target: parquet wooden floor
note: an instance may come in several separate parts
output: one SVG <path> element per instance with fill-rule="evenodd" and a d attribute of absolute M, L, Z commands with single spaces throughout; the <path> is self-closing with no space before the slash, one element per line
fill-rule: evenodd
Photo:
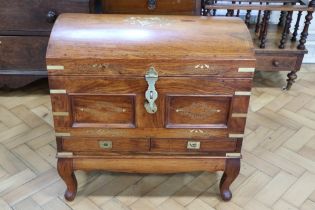
<path fill-rule="evenodd" d="M 242 165 L 240 175 L 232 186 L 234 196 L 231 202 L 222 202 L 218 195 L 218 183 L 221 173 L 193 173 L 170 175 L 148 175 L 95 172 L 91 173 L 77 172 L 79 187 L 78 196 L 74 202 L 66 202 L 63 197 L 65 186 L 57 174 L 55 154 L 56 147 L 53 133 L 50 100 L 45 82 L 16 91 L 0 91 L 0 210 L 16 209 L 21 210 L 36 210 L 40 209 L 55 210 L 116 210 L 120 209 L 145 210 L 157 209 L 170 210 L 184 209 L 193 210 L 237 210 L 241 209 L 252 210 L 265 210 L 269 209 L 282 210 L 296 209 L 307 210 L 315 210 L 315 65 L 304 65 L 297 82 L 289 92 L 282 91 L 280 87 L 284 84 L 285 73 L 257 73 L 255 79 L 255 85 L 251 99 L 249 116 L 244 144 Z"/>

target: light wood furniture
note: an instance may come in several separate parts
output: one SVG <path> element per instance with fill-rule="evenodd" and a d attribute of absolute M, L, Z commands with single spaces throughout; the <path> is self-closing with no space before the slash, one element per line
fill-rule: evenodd
<path fill-rule="evenodd" d="M 170 173 L 194 171 L 224 171 L 220 186 L 221 194 L 224 200 L 231 199 L 230 185 L 237 176 L 240 168 L 240 155 L 255 64 L 253 45 L 246 26 L 240 19 L 234 18 L 229 19 L 191 16 L 154 16 L 66 14 L 60 16 L 55 25 L 48 45 L 47 60 L 51 98 L 58 149 L 58 172 L 67 185 L 66 200 L 73 200 L 76 194 L 77 186 L 74 170 L 102 170 L 124 172 L 159 173 Z"/>

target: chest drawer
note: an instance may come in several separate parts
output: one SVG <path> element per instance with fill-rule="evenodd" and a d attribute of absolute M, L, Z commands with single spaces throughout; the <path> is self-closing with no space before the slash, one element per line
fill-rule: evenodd
<path fill-rule="evenodd" d="M 155 152 L 174 152 L 172 153 L 181 152 L 187 153 L 210 152 L 219 152 L 221 151 L 232 152 L 236 150 L 236 140 L 222 139 L 213 140 L 205 139 L 152 139 L 151 142 L 151 147 L 150 151 Z"/>
<path fill-rule="evenodd" d="M 63 138 L 62 140 L 61 147 L 63 151 L 74 152 L 103 152 L 107 153 L 122 152 L 148 152 L 150 147 L 150 140 L 142 138 L 135 139 L 131 138 L 80 138 L 74 137 L 76 138 Z"/>
<path fill-rule="evenodd" d="M 0 31 L 50 31 L 56 18 L 58 14 L 69 12 L 80 13 L 89 13 L 89 0 L 40 0 L 42 1 L 34 0 L 23 1 L 19 0 L 1 0 L 0 15 Z"/>
<path fill-rule="evenodd" d="M 198 8 L 197 3 L 199 1 L 193 0 L 150 0 L 152 1 L 146 0 L 104 0 L 103 3 L 103 9 L 105 13 L 111 13 L 144 14 L 181 14 L 192 15 L 196 13 Z"/>

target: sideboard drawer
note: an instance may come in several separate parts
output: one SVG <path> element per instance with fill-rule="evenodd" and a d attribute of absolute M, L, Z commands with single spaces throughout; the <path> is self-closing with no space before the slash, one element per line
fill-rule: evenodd
<path fill-rule="evenodd" d="M 194 139 L 152 139 L 151 142 L 151 146 L 150 151 L 153 152 L 213 152 L 224 151 L 231 152 L 235 151 L 236 147 L 236 141 L 232 139 L 231 140 L 225 139 L 220 139 L 210 140 L 204 139 L 200 140 Z"/>
<path fill-rule="evenodd" d="M 273 56 L 262 55 L 258 55 L 256 56 L 260 59 L 257 59 L 256 68 L 257 70 L 264 71 L 290 71 L 295 70 L 295 67 L 299 57 L 295 56 L 290 57 L 286 56 L 282 56 L 276 55 L 278 56 L 272 55 Z"/>
<path fill-rule="evenodd" d="M 182 14 L 191 15 L 195 14 L 196 10 L 196 0 L 181 0 L 183 1 L 175 0 L 161 0 L 151 1 L 156 3 L 150 5 L 148 0 L 127 0 L 129 1 L 123 0 L 104 0 L 103 3 L 103 9 L 105 13 L 125 13 L 132 14 L 130 13 L 139 14 L 145 14 L 143 13 L 152 14 Z"/>
<path fill-rule="evenodd" d="M 47 46 L 48 37 L 36 36 L 0 36 L 0 69 L 7 70 L 20 70 L 18 69 L 25 70 L 30 70 L 28 69 L 37 70 L 46 70 L 45 59 L 45 54 Z"/>
<path fill-rule="evenodd" d="M 150 145 L 150 139 L 144 139 L 138 138 L 140 139 L 120 138 L 85 138 L 71 137 L 62 139 L 62 150 L 69 152 L 87 152 L 91 151 L 100 152 L 148 152 Z"/>
<path fill-rule="evenodd" d="M 23 1 L 19 0 L 14 0 L 6 1 L 1 1 L 0 14 L 0 30 L 3 31 L 50 31 L 56 18 L 58 14 L 69 12 L 76 13 L 89 13 L 89 0 L 40 0 L 42 1 L 34 0 Z"/>

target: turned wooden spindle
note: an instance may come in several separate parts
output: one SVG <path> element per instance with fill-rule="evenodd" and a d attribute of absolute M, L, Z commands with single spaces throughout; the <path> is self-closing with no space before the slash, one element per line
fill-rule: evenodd
<path fill-rule="evenodd" d="M 261 10 L 259 10 L 258 13 L 256 22 L 255 33 L 258 33 L 260 28 L 260 24 L 261 14 Z M 262 2 L 260 2 L 260 5 L 262 5 Z"/>
<path fill-rule="evenodd" d="M 262 39 L 262 37 L 264 30 L 266 19 L 266 12 L 265 10 L 262 18 L 262 21 L 260 25 L 259 41 L 260 40 Z"/>
<path fill-rule="evenodd" d="M 278 26 L 282 26 L 283 24 L 286 12 L 285 11 L 281 11 L 279 19 Z"/>
<path fill-rule="evenodd" d="M 251 11 L 252 10 L 247 10 L 245 18 L 245 22 L 248 27 L 250 23 Z M 253 2 L 249 2 L 250 6 L 252 3 Z"/>
<path fill-rule="evenodd" d="M 258 13 L 256 23 L 255 29 L 255 33 L 258 33 L 259 31 L 260 26 L 259 28 L 260 25 L 261 11 L 262 10 L 259 10 Z"/>
<path fill-rule="evenodd" d="M 212 15 L 215 16 L 216 14 L 217 9 L 213 9 L 212 13 L 213 11 Z M 217 2 L 218 1 L 214 1 L 215 5 Z"/>
<path fill-rule="evenodd" d="M 234 14 L 234 10 L 228 9 L 230 10 L 227 10 L 226 16 L 233 16 Z M 235 1 L 232 1 L 232 4 L 235 4 Z"/>
<path fill-rule="evenodd" d="M 301 17 L 302 13 L 302 11 L 299 11 L 298 13 L 296 22 L 293 34 L 291 40 L 292 41 L 296 42 L 294 41 L 296 41 L 297 34 L 298 36 L 298 31 Z"/>
<path fill-rule="evenodd" d="M 238 8 L 236 15 L 236 17 L 239 17 L 240 11 Z M 239 1 L 239 5 L 241 5 L 241 1 Z"/>
<path fill-rule="evenodd" d="M 303 30 L 301 34 L 301 36 L 298 47 L 296 47 L 300 50 L 305 50 L 305 45 L 308 34 L 308 32 L 309 26 L 313 17 L 312 16 L 313 11 L 308 11 L 306 16 L 305 17 L 305 24 Z"/>
<path fill-rule="evenodd" d="M 290 11 L 287 13 L 285 26 L 283 30 L 282 37 L 280 41 L 279 49 L 280 47 L 280 49 L 284 49 L 285 47 L 286 39 L 287 41 L 288 32 L 291 26 L 292 18 L 293 11 Z"/>
<path fill-rule="evenodd" d="M 268 27 L 269 23 L 270 15 L 271 12 L 269 10 L 265 10 L 267 11 L 264 11 L 264 17 L 263 26 L 263 30 L 261 34 L 261 39 L 260 48 L 265 48 L 266 40 L 267 39 Z"/>

